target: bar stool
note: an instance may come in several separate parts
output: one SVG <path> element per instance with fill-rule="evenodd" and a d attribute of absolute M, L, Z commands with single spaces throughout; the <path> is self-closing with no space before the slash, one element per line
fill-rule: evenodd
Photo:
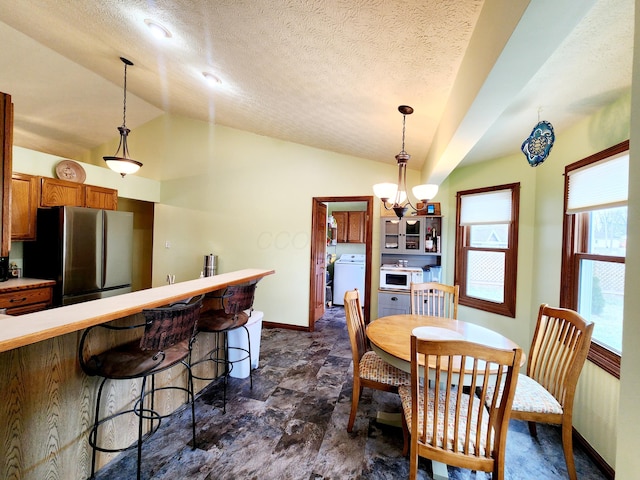
<path fill-rule="evenodd" d="M 103 377 L 97 393 L 94 424 L 89 433 L 88 441 L 92 449 L 91 479 L 95 477 L 96 451 L 111 453 L 122 452 L 137 446 L 137 479 L 140 480 L 142 443 L 148 439 L 159 427 L 162 419 L 168 417 L 155 410 L 154 401 L 155 392 L 163 390 L 183 390 L 187 395 L 187 403 L 191 403 L 193 449 L 196 447 L 195 430 L 195 409 L 193 381 L 190 365 L 190 359 L 197 323 L 202 305 L 203 296 L 198 296 L 165 307 L 142 310 L 145 323 L 130 326 L 98 325 L 86 329 L 81 338 L 79 348 L 79 358 L 80 366 L 87 375 Z M 140 395 L 130 409 L 114 413 L 100 419 L 100 405 L 103 388 L 107 380 L 127 380 L 141 378 Z M 98 431 L 100 426 L 126 414 L 135 414 L 138 418 L 138 440 L 127 447 L 109 448 L 98 445 Z M 101 353 L 92 354 L 91 344 L 88 340 L 91 332 L 98 328 L 118 331 L 127 338 L 131 338 L 129 332 L 144 328 L 141 338 L 124 343 Z M 188 375 L 186 387 L 176 385 L 155 388 L 155 374 L 166 370 L 180 363 L 186 367 Z M 148 431 L 143 434 L 143 424 L 145 420 L 150 422 Z M 147 379 L 151 376 L 151 389 L 146 391 Z"/>
<path fill-rule="evenodd" d="M 256 283 L 251 283 L 240 285 L 232 285 L 227 287 L 222 295 L 214 293 L 205 295 L 205 304 L 198 323 L 198 333 L 213 333 L 217 334 L 216 347 L 201 359 L 191 364 L 192 368 L 198 365 L 210 362 L 224 367 L 223 395 L 223 413 L 226 413 L 226 395 L 228 379 L 234 364 L 243 361 L 249 361 L 250 388 L 253 388 L 251 362 L 251 344 L 249 331 L 246 326 L 250 315 L 244 311 L 252 312 Z M 237 346 L 228 346 L 228 332 L 242 327 L 247 334 L 247 349 Z M 218 377 L 207 377 L 193 374 L 193 378 L 201 380 L 213 380 Z M 238 358 L 229 359 L 229 351 L 239 354 Z M 220 340 L 220 334 L 222 338 L 222 346 Z"/>

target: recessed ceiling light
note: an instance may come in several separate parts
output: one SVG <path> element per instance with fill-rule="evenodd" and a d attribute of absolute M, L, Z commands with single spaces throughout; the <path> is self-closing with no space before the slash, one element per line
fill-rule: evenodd
<path fill-rule="evenodd" d="M 217 76 L 208 72 L 203 72 L 203 75 L 208 83 L 213 86 L 219 85 L 223 83 L 222 82 Z"/>
<path fill-rule="evenodd" d="M 162 39 L 167 38 L 171 38 L 172 36 L 170 31 L 161 25 L 149 19 L 145 19 L 144 21 L 147 26 L 153 35 L 157 38 Z"/>

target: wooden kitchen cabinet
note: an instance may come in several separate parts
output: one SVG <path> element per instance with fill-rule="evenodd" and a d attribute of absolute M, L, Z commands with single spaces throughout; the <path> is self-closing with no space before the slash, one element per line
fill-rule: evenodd
<path fill-rule="evenodd" d="M 39 201 L 39 184 L 38 177 L 32 175 L 17 173 L 13 173 L 11 185 L 12 192 L 11 201 L 11 240 L 16 241 L 35 240 L 36 236 L 37 210 Z"/>
<path fill-rule="evenodd" d="M 18 278 L 9 280 L 0 284 L 0 308 L 5 308 L 8 315 L 19 315 L 31 313 L 49 308 L 52 304 L 52 291 L 55 281 L 45 280 L 38 280 L 22 278 Z"/>
<path fill-rule="evenodd" d="M 85 205 L 86 207 L 110 210 L 117 210 L 117 202 L 118 194 L 117 190 L 108 188 L 88 185 L 85 185 Z"/>
<path fill-rule="evenodd" d="M 49 178 L 41 178 L 41 186 L 40 207 L 68 206 L 75 206 L 113 210 L 117 210 L 117 198 L 118 194 L 117 190 L 108 188 L 83 184 L 64 180 Z"/>
<path fill-rule="evenodd" d="M 79 183 L 63 180 L 43 177 L 41 180 L 41 188 L 40 207 L 66 206 L 85 206 L 84 189 L 84 185 Z"/>
<path fill-rule="evenodd" d="M 366 213 L 365 211 L 334 211 L 332 214 L 337 224 L 337 243 L 365 243 Z"/>

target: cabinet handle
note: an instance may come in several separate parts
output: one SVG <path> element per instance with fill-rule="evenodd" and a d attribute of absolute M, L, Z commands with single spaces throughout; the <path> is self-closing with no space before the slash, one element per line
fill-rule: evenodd
<path fill-rule="evenodd" d="M 394 297 L 396 296 L 390 298 L 392 299 L 390 300 L 394 301 L 398 301 L 398 297 Z"/>
<path fill-rule="evenodd" d="M 15 298 L 10 300 L 10 303 L 19 302 L 23 302 L 27 300 L 27 297 L 24 297 L 20 299 L 15 299 Z"/>

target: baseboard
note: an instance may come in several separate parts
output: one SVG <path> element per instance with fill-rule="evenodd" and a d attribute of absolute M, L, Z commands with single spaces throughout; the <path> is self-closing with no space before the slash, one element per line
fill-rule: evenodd
<path fill-rule="evenodd" d="M 587 455 L 593 460 L 601 471 L 606 477 L 607 479 L 611 480 L 615 480 L 615 471 L 586 440 L 574 427 L 573 429 L 573 435 L 575 442 L 580 444 L 582 448 L 586 451 Z"/>
<path fill-rule="evenodd" d="M 262 327 L 267 329 L 278 328 L 292 330 L 308 332 L 311 330 L 308 327 L 291 325 L 287 324 L 283 324 L 271 322 L 263 322 Z"/>

